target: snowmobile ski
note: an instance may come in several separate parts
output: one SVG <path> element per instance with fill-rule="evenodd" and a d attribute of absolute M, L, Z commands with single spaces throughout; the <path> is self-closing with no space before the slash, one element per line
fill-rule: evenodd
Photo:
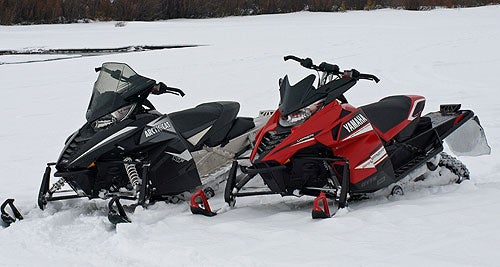
<path fill-rule="evenodd" d="M 108 214 L 108 219 L 111 223 L 115 225 L 121 223 L 130 223 L 131 221 L 128 217 L 122 205 L 119 200 L 120 198 L 116 196 L 112 198 L 108 204 L 109 211 Z M 116 209 L 113 207 L 116 206 Z"/>
<path fill-rule="evenodd" d="M 217 215 L 217 213 L 212 211 L 210 205 L 209 205 L 207 197 L 203 189 L 199 189 L 196 193 L 191 196 L 190 201 L 190 209 L 193 214 L 198 214 L 210 217 Z"/>
<path fill-rule="evenodd" d="M 17 220 L 22 220 L 24 219 L 20 212 L 14 204 L 15 199 L 6 199 L 8 200 L 4 201 L 0 208 L 1 212 L 1 218 L 3 222 L 6 226 L 8 226 L 13 223 Z M 8 205 L 12 211 L 13 215 L 10 215 L 7 211 L 6 213 L 5 209 Z"/>

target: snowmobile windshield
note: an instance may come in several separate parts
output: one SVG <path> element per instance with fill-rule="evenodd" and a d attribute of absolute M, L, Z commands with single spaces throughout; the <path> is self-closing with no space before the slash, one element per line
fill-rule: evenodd
<path fill-rule="evenodd" d="M 94 85 L 92 95 L 86 115 L 87 122 L 91 122 L 101 117 L 111 113 L 125 106 L 133 104 L 132 98 L 157 83 L 153 80 L 139 75 L 125 63 L 104 63 L 100 69 L 100 72 L 97 80 Z"/>
<path fill-rule="evenodd" d="M 311 74 L 294 85 L 292 87 L 290 84 L 287 76 L 284 77 L 280 85 L 280 100 L 279 109 L 282 116 L 287 116 L 294 112 L 299 110 L 312 104 L 325 97 L 326 94 L 322 90 L 318 91 L 313 85 L 316 78 L 316 75 Z"/>

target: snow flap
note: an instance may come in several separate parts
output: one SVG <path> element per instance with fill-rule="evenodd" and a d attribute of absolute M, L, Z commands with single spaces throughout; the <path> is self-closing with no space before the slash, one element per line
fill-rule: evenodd
<path fill-rule="evenodd" d="M 445 140 L 451 150 L 455 155 L 460 156 L 473 156 L 488 155 L 491 153 L 491 149 L 488 144 L 484 130 L 480 124 L 477 115 L 474 119 L 470 120 L 465 123 L 454 132 L 448 136 Z"/>

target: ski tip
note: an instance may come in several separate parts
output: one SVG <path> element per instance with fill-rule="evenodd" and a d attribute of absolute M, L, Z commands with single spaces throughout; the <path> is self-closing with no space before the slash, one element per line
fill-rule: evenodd
<path fill-rule="evenodd" d="M 0 208 L 1 212 L 1 221 L 2 219 L 4 225 L 9 226 L 17 220 L 23 220 L 24 218 L 20 212 L 14 204 L 15 199 L 6 199 L 8 200 L 4 201 Z M 12 209 L 13 216 L 6 212 L 5 210 L 6 206 L 8 206 Z"/>
<path fill-rule="evenodd" d="M 212 211 L 209 204 L 207 197 L 204 192 L 203 189 L 201 189 L 191 196 L 190 201 L 190 207 L 192 214 L 203 215 L 208 217 L 212 217 L 216 215 L 217 215 L 217 213 Z"/>
<path fill-rule="evenodd" d="M 326 196 L 324 192 L 321 192 L 315 199 L 313 203 L 312 216 L 313 219 L 322 219 L 329 218 L 331 217 L 329 208 Z M 320 207 L 320 201 L 323 206 L 323 208 Z"/>

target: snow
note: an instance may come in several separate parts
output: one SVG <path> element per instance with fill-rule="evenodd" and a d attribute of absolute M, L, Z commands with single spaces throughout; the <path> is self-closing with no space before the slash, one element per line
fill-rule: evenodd
<path fill-rule="evenodd" d="M 1 106 L 0 157 L 0 201 L 12 196 L 26 219 L 0 230 L 0 257 L 3 266 L 194 266 L 287 266 L 294 265 L 401 266 L 498 266 L 500 190 L 499 117 L 497 76 L 500 65 L 500 5 L 465 9 L 440 9 L 423 12 L 385 10 L 338 13 L 301 13 L 199 20 L 174 20 L 154 22 L 128 22 L 126 27 L 116 28 L 113 22 L 62 25 L 0 26 L 0 50 L 19 50 L 61 48 L 103 48 L 136 45 L 166 45 L 189 44 L 205 45 L 200 47 L 84 57 L 36 63 L 0 65 L 1 90 L 4 96 Z M 440 103 L 462 103 L 462 108 L 474 110 L 479 116 L 493 151 L 491 156 L 459 157 L 471 170 L 471 181 L 416 191 L 397 198 L 383 198 L 355 203 L 332 219 L 316 221 L 311 219 L 312 198 L 282 198 L 278 196 L 241 198 L 237 200 L 236 208 L 212 218 L 191 215 L 187 204 L 157 203 L 146 210 L 139 208 L 130 216 L 134 223 L 111 226 L 107 219 L 107 202 L 100 200 L 72 200 L 50 203 L 46 211 L 40 211 L 35 203 L 45 163 L 56 160 L 66 137 L 83 124 L 95 74 L 92 69 L 107 61 L 126 62 L 139 73 L 182 89 L 188 94 L 182 99 L 172 96 L 151 97 L 152 102 L 164 113 L 191 107 L 202 102 L 217 100 L 234 100 L 241 103 L 241 116 L 256 116 L 259 110 L 275 108 L 278 102 L 277 82 L 280 77 L 288 73 L 292 83 L 309 73 L 294 63 L 282 62 L 287 53 L 337 64 L 344 69 L 355 68 L 362 72 L 376 74 L 382 81 L 378 84 L 362 81 L 346 95 L 354 106 L 369 103 L 391 94 L 419 94 L 427 97 L 425 112 L 437 110 Z M 0 56 L 0 61 L 13 63 L 33 59 L 53 58 L 38 56 L 34 57 Z M 210 201 L 214 207 L 223 206 L 222 191 Z"/>

